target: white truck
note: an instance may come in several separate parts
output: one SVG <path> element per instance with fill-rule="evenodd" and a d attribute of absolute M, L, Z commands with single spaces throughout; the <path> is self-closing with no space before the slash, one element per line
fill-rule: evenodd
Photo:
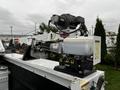
<path fill-rule="evenodd" d="M 86 28 L 84 24 L 84 18 L 80 17 L 75 17 L 68 14 L 64 14 L 60 16 L 58 15 L 53 15 L 53 16 L 49 22 L 50 25 L 50 22 L 55 25 L 58 29 L 58 32 L 55 33 L 62 35 L 61 36 L 66 39 L 55 41 L 47 41 L 33 42 L 24 55 L 14 53 L 6 54 L 4 56 L 4 60 L 9 69 L 11 73 L 10 74 L 9 88 L 12 90 L 42 90 L 40 89 L 49 90 L 100 90 L 105 90 L 104 85 L 105 78 L 104 71 L 97 70 L 93 69 L 96 64 L 100 63 L 101 59 L 101 39 L 100 37 L 92 36 L 87 36 L 87 33 Z M 76 32 L 76 31 L 80 31 L 82 36 L 76 37 L 69 37 L 69 34 Z M 40 57 L 39 58 L 35 58 L 35 53 L 37 52 Z M 81 25 L 80 27 L 76 29 L 76 27 L 79 23 Z M 45 29 L 42 27 L 48 28 L 44 25 L 40 27 L 42 28 L 40 29 Z M 68 28 L 70 28 L 74 30 L 75 31 L 69 31 Z M 55 56 L 54 60 L 50 60 Z M 67 27 L 67 32 L 66 30 Z"/>
<path fill-rule="evenodd" d="M 56 90 L 56 89 L 61 90 L 62 87 L 62 90 L 105 90 L 105 82 L 104 84 L 105 79 L 105 75 L 104 71 L 96 70 L 92 72 L 87 75 L 83 75 L 83 77 L 69 73 L 57 70 L 55 70 L 55 67 L 60 65 L 58 61 L 55 61 L 43 58 L 43 57 L 38 59 L 32 58 L 28 60 L 23 60 L 23 55 L 14 53 L 9 53 L 11 54 L 5 54 L 4 56 L 4 60 L 8 62 L 8 67 L 12 68 L 11 70 L 10 68 L 11 73 L 15 73 L 12 75 L 17 78 L 18 82 L 20 78 L 21 82 L 22 83 L 20 87 L 18 86 L 17 90 L 18 90 L 22 89 L 20 88 L 26 85 L 26 87 L 30 90 L 40 90 L 41 88 L 45 89 L 49 89 Z M 63 51 L 67 53 L 78 54 L 88 55 L 92 53 L 93 57 L 93 62 L 92 64 L 93 66 L 101 62 L 100 61 L 101 43 L 100 45 L 101 40 L 100 37 L 90 36 L 87 37 L 73 38 L 66 38 L 64 43 L 63 44 Z M 30 82 L 26 82 L 29 78 Z M 17 71 L 12 71 L 15 69 Z M 33 79 L 36 77 L 37 77 L 37 79 Z M 28 90 L 24 88 L 23 90 Z M 72 47 L 73 48 L 75 49 L 73 51 Z M 34 75 L 38 75 L 39 76 L 34 76 Z M 18 75 L 21 74 L 21 76 Z M 34 82 L 37 82 L 37 85 L 36 83 Z M 32 84 L 32 85 L 30 84 L 31 82 Z M 41 77 L 40 79 L 38 78 Z M 25 81 L 23 80 L 26 79 Z M 15 80 L 14 83 L 16 82 Z M 71 46 L 72 48 L 70 48 Z M 13 83 L 12 81 L 11 83 Z M 78 48 L 80 49 L 77 49 Z M 80 51 L 81 50 L 83 51 Z M 11 66 L 12 64 L 12 67 Z M 30 73 L 31 72 L 33 73 Z M 35 86 L 34 84 L 35 83 Z M 30 86 L 32 87 L 29 87 Z M 37 86 L 37 89 L 36 88 Z"/>
<path fill-rule="evenodd" d="M 97 70 L 93 73 L 87 76 L 86 76 L 83 78 L 78 77 L 68 74 L 54 70 L 54 67 L 60 64 L 59 63 L 59 62 L 49 60 L 45 59 L 36 59 L 27 61 L 23 61 L 22 58 L 23 56 L 22 55 L 13 53 L 14 54 L 5 54 L 5 60 L 24 69 L 40 76 L 37 77 L 41 77 L 46 79 L 48 80 L 42 81 L 43 82 L 36 80 L 36 81 L 39 85 L 39 87 L 45 86 L 44 83 L 45 82 L 47 85 L 47 82 L 52 81 L 51 83 L 55 83 L 56 87 L 60 85 L 62 86 L 60 87 L 68 88 L 64 90 L 105 90 L 104 87 L 104 71 Z M 46 87 L 43 87 L 43 89 L 47 87 L 48 90 L 50 88 L 54 86 L 51 85 L 51 86 L 46 85 Z M 26 74 L 25 76 L 23 73 L 24 78 L 28 78 L 29 79 Z M 58 88 L 52 88 L 52 90 L 58 89 L 59 90 L 59 86 Z M 35 77 L 31 77 L 33 76 L 31 75 L 30 74 L 31 78 L 33 78 Z M 39 89 L 34 89 L 37 90 L 41 90 Z M 21 71 L 20 74 L 22 74 Z M 20 76 L 19 78 L 21 79 Z M 50 85 L 50 83 L 48 84 Z M 17 90 L 19 90 L 18 88 Z M 32 90 L 31 88 L 30 90 Z M 32 80 L 31 81 L 32 83 Z"/>

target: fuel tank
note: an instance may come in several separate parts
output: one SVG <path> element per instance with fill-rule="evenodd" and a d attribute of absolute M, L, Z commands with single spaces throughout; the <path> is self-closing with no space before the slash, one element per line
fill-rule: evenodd
<path fill-rule="evenodd" d="M 63 46 L 63 52 L 67 54 L 80 55 L 93 55 L 95 42 L 96 37 L 94 36 L 87 36 L 89 37 L 79 36 L 81 37 L 73 38 L 68 38 L 64 39 Z"/>

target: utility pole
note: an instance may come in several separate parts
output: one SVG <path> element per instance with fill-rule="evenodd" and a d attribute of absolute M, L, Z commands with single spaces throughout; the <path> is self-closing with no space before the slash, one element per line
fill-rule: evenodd
<path fill-rule="evenodd" d="M 37 34 L 36 29 L 37 22 L 36 24 L 35 22 L 35 34 Z"/>
<path fill-rule="evenodd" d="M 11 39 L 13 39 L 13 26 L 10 26 L 11 32 Z"/>
<path fill-rule="evenodd" d="M 92 27 L 92 35 L 94 35 L 94 26 L 92 25 L 91 29 Z"/>

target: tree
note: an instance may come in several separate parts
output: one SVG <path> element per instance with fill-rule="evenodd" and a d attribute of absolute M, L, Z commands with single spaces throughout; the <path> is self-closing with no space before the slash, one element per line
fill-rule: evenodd
<path fill-rule="evenodd" d="M 117 38 L 116 42 L 116 46 L 115 57 L 115 61 L 116 63 L 115 64 L 117 69 L 119 64 L 120 66 L 120 25 L 119 25 Z"/>
<path fill-rule="evenodd" d="M 95 30 L 94 35 L 96 36 L 100 36 L 101 38 L 101 63 L 104 63 L 104 59 L 107 53 L 106 39 L 106 35 L 104 27 L 102 23 L 102 19 L 101 21 L 98 17 L 96 20 Z"/>

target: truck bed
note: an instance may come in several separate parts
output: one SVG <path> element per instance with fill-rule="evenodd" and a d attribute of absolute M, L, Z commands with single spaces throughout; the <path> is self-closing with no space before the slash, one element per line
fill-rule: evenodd
<path fill-rule="evenodd" d="M 59 62 L 49 60 L 45 59 L 37 59 L 33 60 L 25 61 L 22 60 L 23 55 L 18 54 L 14 53 L 10 54 L 6 54 L 4 55 L 4 59 L 6 62 L 8 66 L 11 73 L 10 78 L 10 90 L 38 90 L 42 89 L 46 90 L 48 89 L 57 90 L 55 89 L 62 90 L 82 90 L 82 88 L 83 86 L 88 84 L 92 80 L 97 77 L 101 74 L 105 74 L 104 73 L 103 71 L 97 71 L 94 73 L 86 77 L 82 78 L 81 78 L 67 74 L 60 72 L 54 70 L 54 67 L 60 64 L 59 63 Z M 88 88 L 91 86 L 89 85 L 86 87 Z M 97 81 L 96 79 L 95 81 Z"/>

